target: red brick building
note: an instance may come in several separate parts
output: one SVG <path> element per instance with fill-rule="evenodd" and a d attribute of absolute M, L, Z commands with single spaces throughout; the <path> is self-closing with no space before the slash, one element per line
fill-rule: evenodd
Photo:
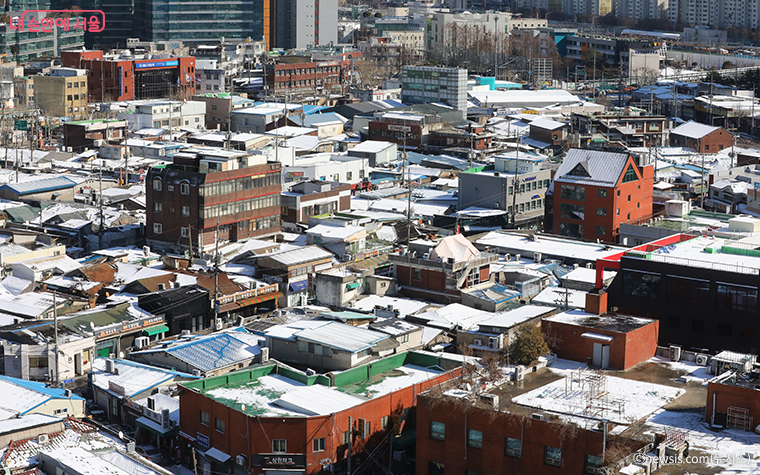
<path fill-rule="evenodd" d="M 757 389 L 760 382 L 757 377 L 746 380 L 741 376 L 736 377 L 724 374 L 725 378 L 722 382 L 708 382 L 705 415 L 705 420 L 708 424 L 712 424 L 747 430 L 753 430 L 760 419 L 760 390 Z M 739 425 L 747 422 L 752 425 Z"/>
<path fill-rule="evenodd" d="M 552 232 L 589 241 L 598 240 L 611 243 L 617 243 L 621 223 L 633 223 L 650 217 L 652 213 L 653 191 L 653 165 L 639 165 L 631 154 L 606 152 L 581 149 L 571 149 L 558 169 L 553 183 Z"/>
<path fill-rule="evenodd" d="M 410 244 L 407 255 L 389 255 L 389 261 L 394 265 L 394 273 L 399 286 L 403 287 L 403 295 L 412 298 L 418 298 L 445 304 L 461 301 L 461 290 L 471 287 L 490 280 L 490 263 L 498 260 L 498 254 L 478 251 L 461 233 L 443 238 L 440 242 L 415 241 Z"/>
<path fill-rule="evenodd" d="M 61 66 L 88 70 L 88 102 L 104 102 L 164 98 L 176 93 L 184 99 L 191 99 L 195 92 L 195 58 L 191 57 L 139 60 L 129 60 L 106 57 L 102 51 L 92 50 L 88 51 L 61 51 Z"/>
<path fill-rule="evenodd" d="M 560 358 L 581 362 L 604 369 L 626 370 L 655 356 L 659 334 L 659 321 L 650 319 L 610 313 L 599 315 L 578 310 L 572 310 L 546 318 L 542 322 L 542 330 L 554 353 Z"/>
<path fill-rule="evenodd" d="M 698 153 L 716 153 L 732 146 L 733 135 L 724 128 L 715 126 L 711 126 L 693 121 L 690 121 L 673 129 L 670 133 L 670 142 L 671 146 L 691 148 Z"/>
<path fill-rule="evenodd" d="M 199 148 L 176 154 L 171 165 L 151 168 L 146 178 L 146 203 L 147 221 L 146 238 L 149 245 L 191 252 L 196 255 L 202 248 L 218 242 L 238 241 L 246 238 L 271 236 L 280 232 L 280 188 L 281 164 L 266 162 L 264 157 L 250 155 L 246 152 L 206 148 Z"/>
<path fill-rule="evenodd" d="M 510 413 L 502 406 L 499 411 L 481 404 L 474 404 L 465 398 L 444 396 L 436 388 L 418 396 L 417 418 L 416 475 L 476 474 L 491 475 L 510 473 L 538 475 L 599 473 L 595 470 L 602 466 L 604 435 L 601 431 L 592 431 L 557 421 L 537 420 L 528 413 Z M 628 456 L 645 447 L 647 443 L 617 436 L 607 435 L 607 447 L 615 446 Z"/>
<path fill-rule="evenodd" d="M 243 473 L 258 474 L 268 470 L 286 470 L 291 473 L 314 474 L 345 465 L 350 442 L 354 470 L 365 461 L 371 465 L 366 452 L 384 444 L 377 452 L 383 460 L 388 461 L 388 440 L 394 427 L 398 433 L 413 430 L 414 418 L 413 412 L 418 394 L 435 385 L 460 375 L 459 362 L 441 357 L 412 352 L 407 352 L 334 374 L 308 376 L 296 370 L 277 364 L 267 365 L 183 385 L 180 397 L 180 435 L 195 446 L 202 456 L 198 462 L 199 472 L 210 466 L 211 473 Z M 407 371 L 405 364 L 428 368 L 436 364 L 446 370 L 430 374 L 418 372 L 411 385 L 395 391 L 372 393 L 372 383 L 382 379 L 386 371 Z M 185 460 L 192 460 L 192 454 L 185 449 Z M 270 384 L 277 385 L 278 390 L 269 392 Z"/>
<path fill-rule="evenodd" d="M 266 65 L 266 84 L 269 94 L 278 95 L 292 94 L 291 95 L 324 93 L 341 90 L 346 81 L 350 81 L 352 60 L 347 54 L 341 59 L 321 61 L 312 61 L 310 57 L 283 57 L 279 63 Z"/>

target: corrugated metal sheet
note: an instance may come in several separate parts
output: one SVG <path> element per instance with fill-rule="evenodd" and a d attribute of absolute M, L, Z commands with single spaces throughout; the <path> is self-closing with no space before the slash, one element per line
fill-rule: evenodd
<path fill-rule="evenodd" d="M 258 345 L 261 339 L 255 336 L 239 332 L 241 334 L 223 333 L 177 345 L 163 350 L 177 358 L 188 363 L 204 372 L 233 364 L 239 361 L 249 359 L 260 353 Z"/>
<path fill-rule="evenodd" d="M 333 348 L 340 349 L 354 353 L 370 348 L 380 341 L 388 337 L 388 335 L 378 332 L 352 326 L 337 322 L 332 322 L 316 328 L 305 329 L 295 333 L 297 339 L 316 343 Z"/>
<path fill-rule="evenodd" d="M 693 121 L 690 121 L 675 128 L 671 131 L 671 135 L 677 135 L 695 139 L 700 139 L 713 132 L 719 129 L 720 127 L 711 126 Z"/>
<path fill-rule="evenodd" d="M 70 188 L 76 185 L 76 182 L 64 176 L 59 176 L 57 177 L 53 177 L 8 184 L 2 186 L 0 189 L 8 189 L 20 195 Z"/>
<path fill-rule="evenodd" d="M 628 153 L 619 153 L 578 149 L 571 149 L 567 154 L 556 174 L 555 181 L 569 183 L 585 184 L 603 186 L 611 186 L 615 185 L 623 172 L 626 163 L 629 157 Z M 567 175 L 578 165 L 582 166 L 588 171 L 589 177 Z"/>

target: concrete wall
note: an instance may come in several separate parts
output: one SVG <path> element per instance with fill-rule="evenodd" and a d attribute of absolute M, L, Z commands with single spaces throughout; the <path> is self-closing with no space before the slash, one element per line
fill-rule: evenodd
<path fill-rule="evenodd" d="M 352 353 L 331 350 L 331 355 L 328 357 L 321 354 L 320 355 L 299 351 L 299 346 L 297 341 L 290 341 L 268 338 L 267 346 L 270 348 L 270 357 L 277 360 L 291 362 L 309 366 L 317 369 L 336 370 L 341 370 L 350 368 L 364 361 L 370 357 L 365 357 L 360 361 Z"/>

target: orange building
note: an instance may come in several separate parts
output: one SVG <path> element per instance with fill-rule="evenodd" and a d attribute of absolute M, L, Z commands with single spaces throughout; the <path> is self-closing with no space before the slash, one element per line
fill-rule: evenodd
<path fill-rule="evenodd" d="M 596 240 L 611 243 L 618 242 L 621 223 L 634 223 L 651 217 L 653 197 L 653 166 L 639 164 L 630 153 L 618 153 L 580 149 L 571 149 L 557 171 L 551 190 L 553 194 L 553 202 L 551 222 L 553 233 L 591 241 Z"/>

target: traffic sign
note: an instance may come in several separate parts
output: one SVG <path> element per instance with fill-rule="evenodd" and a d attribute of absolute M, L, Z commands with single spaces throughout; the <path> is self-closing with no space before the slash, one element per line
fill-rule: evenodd
<path fill-rule="evenodd" d="M 16 130 L 23 131 L 27 131 L 28 129 L 28 122 L 24 120 L 15 120 L 14 123 L 14 129 Z"/>

